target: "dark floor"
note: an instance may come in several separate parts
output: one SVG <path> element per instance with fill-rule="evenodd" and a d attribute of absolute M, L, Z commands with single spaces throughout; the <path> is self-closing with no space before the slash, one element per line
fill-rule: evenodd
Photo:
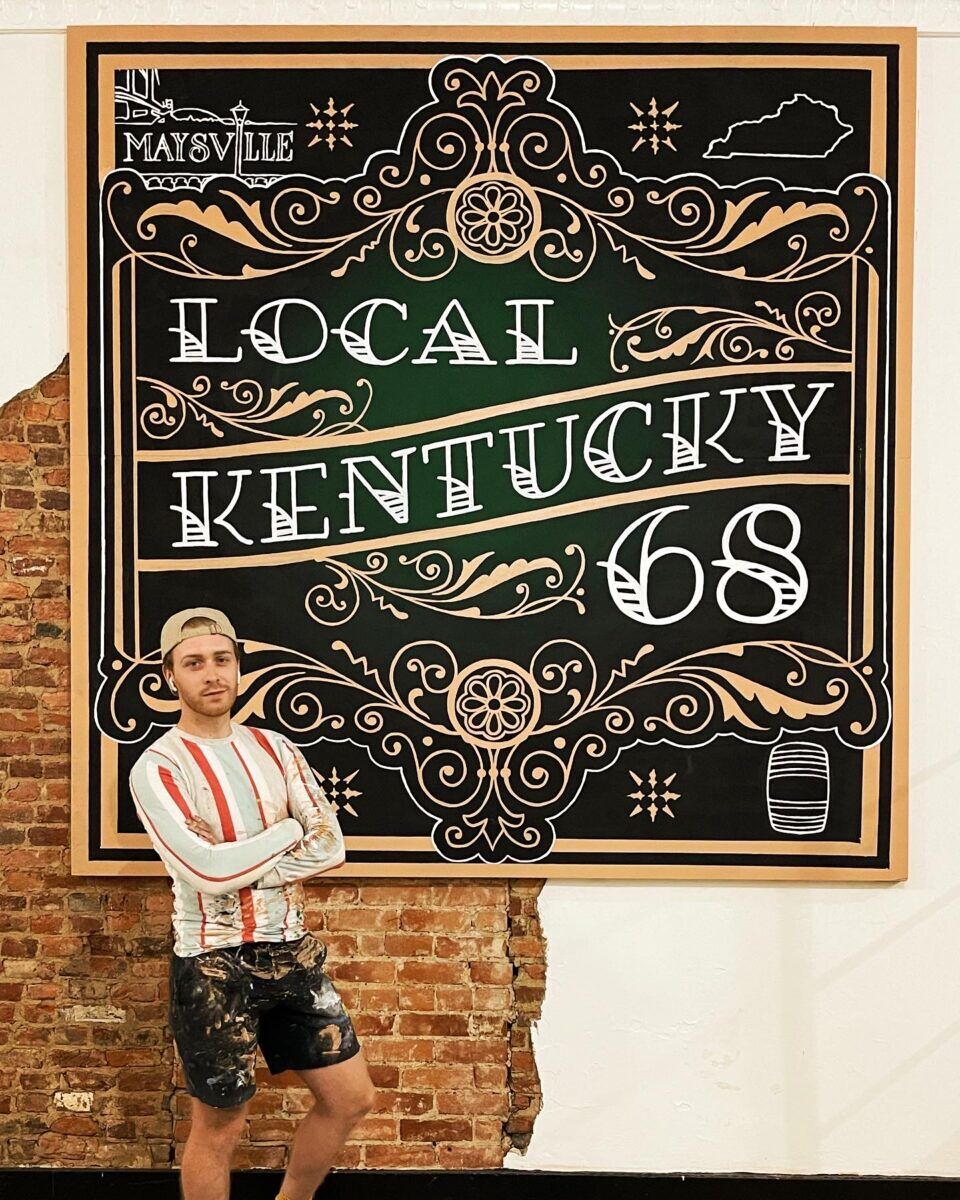
<path fill-rule="evenodd" d="M 901 1200 L 960 1200 L 960 1180 L 896 1178 L 813 1178 L 753 1176 L 660 1176 L 510 1171 L 479 1172 L 349 1171 L 334 1173 L 319 1191 L 317 1200 L 505 1200 L 515 1196 L 524 1200 L 766 1200 Z M 0 1200 L 173 1200 L 179 1199 L 178 1173 L 136 1170 L 108 1171 L 24 1168 L 0 1170 Z M 235 1172 L 230 1200 L 275 1200 L 281 1177 L 277 1172 Z"/>

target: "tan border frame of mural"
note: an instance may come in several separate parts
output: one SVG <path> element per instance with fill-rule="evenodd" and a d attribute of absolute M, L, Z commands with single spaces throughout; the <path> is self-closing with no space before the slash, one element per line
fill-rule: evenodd
<path fill-rule="evenodd" d="M 805 29 L 750 26 L 749 41 L 774 45 L 814 42 L 897 45 L 900 52 L 899 75 L 896 380 L 895 456 L 891 468 L 895 493 L 892 608 L 896 615 L 893 633 L 893 753 L 889 868 L 755 866 L 591 864 L 548 863 L 491 865 L 487 864 L 411 863 L 346 865 L 328 874 L 344 877 L 501 877 L 850 882 L 904 880 L 907 875 L 910 384 L 911 380 L 916 88 L 916 30 L 911 28 L 868 29 L 852 27 Z M 69 215 L 71 414 L 71 742 L 80 749 L 88 745 L 90 715 L 87 574 L 88 560 L 88 488 L 86 246 L 85 48 L 89 41 L 208 41 L 214 27 L 80 26 L 67 29 L 68 211 Z M 519 48 L 572 42 L 743 42 L 744 30 L 737 27 L 475 27 L 231 26 L 216 30 L 228 41 L 415 41 L 424 43 L 469 40 L 515 44 Z M 160 862 L 91 861 L 88 851 L 89 809 L 82 792 L 87 783 L 85 754 L 72 755 L 72 802 L 71 871 L 75 874 L 113 876 L 161 876 L 167 873 Z M 101 807 L 101 846 L 144 849 L 150 845 L 146 834 L 122 834 L 116 830 L 117 747 L 103 737 L 101 782 L 106 801 Z M 861 843 L 816 844 L 817 854 L 875 854 L 879 748 L 864 753 L 864 790 Z M 426 849 L 430 839 L 348 838 L 347 848 Z M 874 110 L 871 131 L 871 170 L 883 148 L 884 122 L 877 122 Z M 589 842 L 592 853 L 639 851 L 636 842 Z M 790 854 L 783 842 L 751 843 L 758 853 Z M 670 841 L 670 851 L 703 850 L 704 842 Z M 582 56 L 565 56 L 555 67 L 585 66 Z M 729 852 L 735 846 L 709 842 L 709 853 Z M 370 56 L 337 56 L 340 66 L 354 59 L 367 64 Z M 879 63 L 859 58 L 855 65 L 875 72 Z M 581 849 L 558 837 L 556 850 Z M 853 65 L 837 58 L 808 65 Z M 873 838 L 865 841 L 870 802 Z M 872 111 L 877 104 L 875 73 L 871 89 Z M 408 65 L 406 60 L 390 59 L 394 65 Z M 762 64 L 776 63 L 773 53 Z M 205 61 L 192 56 L 193 66 Z"/>

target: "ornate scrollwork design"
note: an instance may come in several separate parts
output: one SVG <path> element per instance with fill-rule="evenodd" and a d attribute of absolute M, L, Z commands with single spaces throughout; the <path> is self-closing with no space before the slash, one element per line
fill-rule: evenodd
<path fill-rule="evenodd" d="M 220 388 L 232 398 L 233 408 L 212 403 L 212 382 L 206 375 L 193 379 L 190 391 L 154 378 L 138 377 L 138 383 L 159 394 L 140 411 L 140 428 L 150 439 L 163 440 L 171 438 L 182 429 L 189 415 L 216 437 L 223 438 L 223 424 L 266 439 L 281 439 L 293 436 L 337 435 L 364 430 L 362 422 L 372 399 L 372 386 L 367 379 L 357 380 L 357 386 L 367 391 L 360 405 L 346 391 L 331 389 L 300 390 L 290 395 L 299 385 L 296 381 L 267 389 L 253 378 L 231 383 L 223 381 Z M 331 409 L 340 420 L 331 420 Z"/>
<path fill-rule="evenodd" d="M 565 283 L 583 277 L 604 244 L 645 279 L 653 279 L 663 258 L 732 278 L 781 283 L 818 277 L 857 256 L 881 271 L 889 196 L 883 181 L 868 175 L 849 177 L 836 192 L 786 188 L 770 178 L 725 188 L 705 176 L 689 175 L 666 181 L 639 179 L 625 171 L 609 152 L 587 149 L 577 115 L 553 96 L 557 79 L 545 63 L 535 58 L 503 60 L 490 56 L 479 59 L 446 58 L 430 70 L 431 101 L 409 119 L 397 148 L 373 153 L 359 175 L 340 181 L 287 176 L 247 197 L 236 180 L 211 177 L 198 196 L 157 199 L 137 173 L 120 169 L 108 178 L 104 191 L 105 218 L 128 251 L 157 268 L 197 278 L 254 278 L 320 262 L 337 278 L 375 252 L 385 251 L 398 272 L 418 282 L 443 278 L 463 255 L 495 266 L 525 256 L 543 277 Z"/>
<path fill-rule="evenodd" d="M 536 192 L 513 176 L 493 172 L 469 178 L 452 193 L 448 207 L 448 228 L 451 235 L 467 255 L 481 262 L 499 263 L 512 261 L 526 254 L 539 233 L 541 222 L 540 204 Z"/>
<path fill-rule="evenodd" d="M 621 374 L 629 369 L 629 360 L 645 363 L 690 356 L 693 362 L 709 361 L 736 364 L 752 362 L 781 363 L 795 361 L 798 349 L 810 350 L 812 360 L 849 361 L 851 350 L 830 343 L 823 335 L 839 323 L 842 307 L 836 296 L 826 291 L 809 292 L 796 302 L 791 316 L 763 300 L 756 300 L 754 313 L 710 306 L 688 305 L 667 306 L 651 310 L 619 325 L 610 317 L 611 344 L 610 366 Z"/>
<path fill-rule="evenodd" d="M 560 604 L 570 604 L 579 615 L 584 613 L 582 580 L 586 563 L 583 547 L 572 545 L 565 549 L 573 564 L 565 580 L 565 568 L 553 558 L 517 559 L 507 563 L 491 564 L 492 550 L 456 563 L 450 554 L 435 548 L 413 555 L 399 554 L 396 563 L 417 581 L 403 584 L 389 580 L 391 557 L 381 550 L 368 553 L 360 566 L 345 558 L 328 558 L 319 565 L 334 577 L 311 588 L 305 599 L 306 610 L 312 619 L 325 626 L 340 626 L 356 614 L 364 594 L 384 611 L 401 621 L 409 618 L 408 608 L 417 607 L 456 617 L 484 620 L 501 620 L 533 616 Z"/>
<path fill-rule="evenodd" d="M 862 748 L 880 741 L 889 723 L 889 696 L 871 663 L 849 661 L 828 649 L 792 642 L 757 642 L 714 647 L 665 664 L 649 666 L 654 647 L 646 644 L 601 679 L 592 653 L 575 641 L 560 638 L 542 645 L 526 664 L 493 656 L 461 664 L 450 647 L 431 639 L 407 643 L 381 668 L 340 640 L 332 642 L 330 662 L 264 643 L 246 642 L 244 685 L 235 710 L 236 720 L 257 719 L 303 743 L 348 739 L 364 744 L 376 764 L 397 769 L 412 800 L 435 820 L 433 838 L 437 851 L 449 861 L 536 861 L 548 854 L 555 838 L 553 821 L 576 799 L 587 773 L 609 767 L 623 750 L 639 742 L 697 746 L 725 734 L 756 742 L 774 742 L 783 730 L 832 729 L 846 744 Z M 147 734 L 150 720 L 167 723 L 176 705 L 160 697 L 158 654 L 137 663 L 117 656 L 98 699 L 99 728 L 118 740 L 137 741 Z"/>

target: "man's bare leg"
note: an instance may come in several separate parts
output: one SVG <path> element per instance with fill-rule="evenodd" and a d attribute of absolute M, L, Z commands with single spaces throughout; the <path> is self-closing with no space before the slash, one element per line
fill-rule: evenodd
<path fill-rule="evenodd" d="M 245 1127 L 247 1104 L 225 1109 L 208 1106 L 192 1096 L 192 1124 L 182 1159 L 181 1174 L 181 1189 L 183 1200 L 229 1200 L 231 1162 Z"/>
<path fill-rule="evenodd" d="M 328 1173 L 353 1127 L 369 1112 L 375 1103 L 376 1094 L 362 1050 L 350 1059 L 328 1067 L 296 1072 L 315 1097 L 315 1104 L 302 1119 L 294 1137 L 281 1191 L 284 1200 L 313 1200 L 314 1193 Z"/>

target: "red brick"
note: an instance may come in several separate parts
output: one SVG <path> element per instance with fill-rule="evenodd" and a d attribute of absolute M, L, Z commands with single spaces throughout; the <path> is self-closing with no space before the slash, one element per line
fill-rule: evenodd
<path fill-rule="evenodd" d="M 57 1117 L 50 1122 L 50 1128 L 53 1132 L 68 1134 L 97 1134 L 99 1126 L 91 1117 L 71 1113 Z"/>
<path fill-rule="evenodd" d="M 44 509 L 64 511 L 70 509 L 70 497 L 68 492 L 57 489 L 47 489 L 40 492 L 40 507 Z"/>
<path fill-rule="evenodd" d="M 402 1063 L 430 1061 L 433 1055 L 433 1042 L 400 1037 L 386 1037 L 368 1041 L 365 1047 L 366 1057 L 372 1062 Z"/>
<path fill-rule="evenodd" d="M 381 882 L 365 883 L 362 890 L 362 899 L 365 904 L 376 906 L 380 905 L 403 906 L 414 904 L 429 904 L 431 896 L 431 885 L 411 883 L 405 881 L 389 882 Z"/>
<path fill-rule="evenodd" d="M 468 1040 L 440 1039 L 436 1044 L 435 1059 L 441 1063 L 449 1062 L 460 1063 L 489 1062 L 493 1063 L 507 1061 L 507 1047 L 501 1039 L 475 1038 Z"/>
<path fill-rule="evenodd" d="M 0 495 L 0 502 L 5 507 L 19 509 L 33 509 L 36 505 L 36 497 L 33 492 L 28 490 L 8 487 Z"/>
<path fill-rule="evenodd" d="M 436 1099 L 438 1112 L 442 1114 L 479 1114 L 507 1116 L 509 1112 L 509 1096 L 505 1091 L 487 1092 L 472 1090 L 463 1091 L 445 1091 L 437 1093 Z"/>
<path fill-rule="evenodd" d="M 502 935 L 473 935 L 456 938 L 440 936 L 435 937 L 435 954 L 440 958 L 446 958 L 474 960 L 484 958 L 504 958 L 506 954 L 506 938 Z"/>
<path fill-rule="evenodd" d="M 11 623 L 0 624 L 0 642 L 26 642 L 30 640 L 32 635 L 33 629 L 31 625 L 26 623 L 19 624 Z"/>
<path fill-rule="evenodd" d="M 459 1037 L 468 1036 L 467 1016 L 448 1014 L 413 1013 L 402 1013 L 398 1019 L 398 1032 L 403 1035 L 420 1036 Z"/>
<path fill-rule="evenodd" d="M 393 980 L 396 972 L 396 965 L 391 961 L 368 960 L 364 961 L 340 963 L 326 966 L 332 979 L 362 982 L 389 982 Z"/>
<path fill-rule="evenodd" d="M 326 919 L 334 928 L 348 930 L 397 929 L 399 919 L 397 911 L 388 909 L 359 908 L 326 909 Z"/>
<path fill-rule="evenodd" d="M 493 984 L 510 984 L 513 980 L 513 965 L 508 961 L 483 961 L 470 963 L 470 976 L 474 983 Z"/>
<path fill-rule="evenodd" d="M 61 441 L 60 432 L 57 427 L 53 425 L 33 424 L 27 424 L 26 431 L 27 440 L 32 443 L 40 443 L 55 444 Z"/>
<path fill-rule="evenodd" d="M 376 1111 L 388 1111 L 420 1116 L 430 1112 L 434 1109 L 435 1101 L 433 1094 L 429 1091 L 407 1092 L 381 1089 L 378 1093 L 376 1107 Z"/>
<path fill-rule="evenodd" d="M 416 985 L 399 988 L 399 1004 L 401 1009 L 410 1011 L 423 1012 L 431 1012 L 437 1008 L 437 992 L 435 988 L 424 985 Z M 462 1011 L 465 1006 L 458 1006 L 454 1011 Z M 469 998 L 469 989 L 466 989 Z"/>
<path fill-rule="evenodd" d="M 423 1119 L 406 1118 L 400 1120 L 400 1137 L 405 1142 L 438 1142 L 469 1141 L 472 1137 L 472 1126 L 469 1120 L 427 1118 Z"/>
<path fill-rule="evenodd" d="M 503 1160 L 503 1150 L 498 1142 L 487 1145 L 468 1145 L 460 1144 L 438 1146 L 438 1165 L 443 1169 L 450 1171 L 492 1169 L 501 1167 Z"/>
<path fill-rule="evenodd" d="M 31 844 L 66 845 L 69 841 L 69 835 L 66 825 L 48 825 L 46 826 L 38 826 L 28 831 Z"/>
<path fill-rule="evenodd" d="M 358 956 L 366 958 L 381 958 L 385 955 L 384 944 L 384 937 L 381 933 L 358 934 Z"/>
<path fill-rule="evenodd" d="M 378 1064 L 369 1066 L 369 1073 L 375 1086 L 380 1089 L 396 1089 L 399 1084 L 399 1068 Z"/>
<path fill-rule="evenodd" d="M 398 978 L 403 982 L 428 983 L 440 984 L 449 983 L 453 984 L 465 981 L 467 974 L 466 964 L 458 962 L 418 961 L 407 961 L 400 964 L 397 970 Z"/>
<path fill-rule="evenodd" d="M 474 1008 L 482 1011 L 503 1013 L 509 1009 L 512 1001 L 511 989 L 500 987 L 486 987 L 478 986 L 474 991 L 473 1004 Z"/>
<path fill-rule="evenodd" d="M 393 1033 L 396 1022 L 396 1018 L 392 1014 L 360 1013 L 353 1013 L 352 1021 L 358 1036 L 361 1040 L 367 1036 L 387 1036 Z"/>
<path fill-rule="evenodd" d="M 58 399 L 67 396 L 69 391 L 69 375 L 65 372 L 55 372 L 44 379 L 39 386 L 43 396 L 52 399 Z"/>
<path fill-rule="evenodd" d="M 429 934 L 407 933 L 395 933 L 389 932 L 385 934 L 384 943 L 385 954 L 395 957 L 428 956 L 432 954 L 434 938 Z"/>
<path fill-rule="evenodd" d="M 403 1067 L 401 1072 L 402 1084 L 405 1089 L 456 1089 L 470 1087 L 474 1078 L 474 1071 L 469 1065 L 459 1064 L 447 1064 L 426 1066 L 419 1063 Z"/>
<path fill-rule="evenodd" d="M 41 1135 L 37 1140 L 38 1161 L 48 1163 L 63 1159 L 72 1160 L 85 1159 L 90 1150 L 85 1139 L 48 1132 Z"/>
<path fill-rule="evenodd" d="M 427 1168 L 436 1166 L 437 1160 L 435 1150 L 426 1146 L 395 1144 L 374 1144 L 365 1148 L 364 1161 L 368 1167 L 384 1169 L 415 1168 Z"/>
<path fill-rule="evenodd" d="M 315 893 L 321 906 L 325 907 L 334 905 L 355 903 L 359 897 L 359 888 L 357 884 L 339 882 L 335 883 L 320 882 Z"/>
<path fill-rule="evenodd" d="M 473 915 L 469 910 L 445 909 L 419 909 L 409 908 L 402 911 L 400 915 L 400 925 L 403 930 L 449 932 L 465 931 L 471 928 Z"/>
<path fill-rule="evenodd" d="M 36 956 L 39 943 L 36 938 L 20 939 L 5 936 L 0 943 L 0 957 L 6 958 L 10 957 L 17 958 L 32 958 Z"/>
<path fill-rule="evenodd" d="M 117 1077 L 117 1085 L 120 1091 L 153 1092 L 163 1091 L 168 1079 L 168 1072 L 163 1069 L 142 1069 L 133 1068 L 119 1070 Z"/>
<path fill-rule="evenodd" d="M 371 1142 L 395 1142 L 397 1138 L 399 1121 L 395 1115 L 371 1113 L 367 1115 L 351 1132 L 350 1138 L 352 1141 Z"/>
<path fill-rule="evenodd" d="M 0 1121 L 17 1120 L 2 1141 L 7 1160 L 38 1166 L 165 1168 L 181 1160 L 191 1109 L 167 1024 L 170 887 L 168 878 L 74 877 L 70 869 L 69 701 L 68 375 L 65 365 L 0 410 L 0 551 L 0 904 L 4 974 L 0 980 L 0 1038 L 10 1070 L 0 1065 Z M 362 1122 L 338 1158 L 338 1165 L 369 1168 L 479 1170 L 500 1167 L 506 1145 L 525 1145 L 539 1106 L 539 1085 L 530 1042 L 530 1023 L 538 1017 L 545 979 L 544 948 L 536 906 L 541 880 L 412 879 L 318 880 L 308 889 L 308 921 L 330 947 L 329 966 L 361 1032 L 378 1095 L 375 1111 Z M 273 1080 L 262 1068 L 238 1167 L 282 1168 L 293 1128 L 313 1101 L 292 1072 Z M 91 1026 L 63 1020 L 65 1010 L 77 1004 L 118 1006 L 129 1014 L 124 1023 Z M 54 1106 L 54 1091 L 91 1091 L 95 1096 L 93 1113 L 74 1113 Z"/>

